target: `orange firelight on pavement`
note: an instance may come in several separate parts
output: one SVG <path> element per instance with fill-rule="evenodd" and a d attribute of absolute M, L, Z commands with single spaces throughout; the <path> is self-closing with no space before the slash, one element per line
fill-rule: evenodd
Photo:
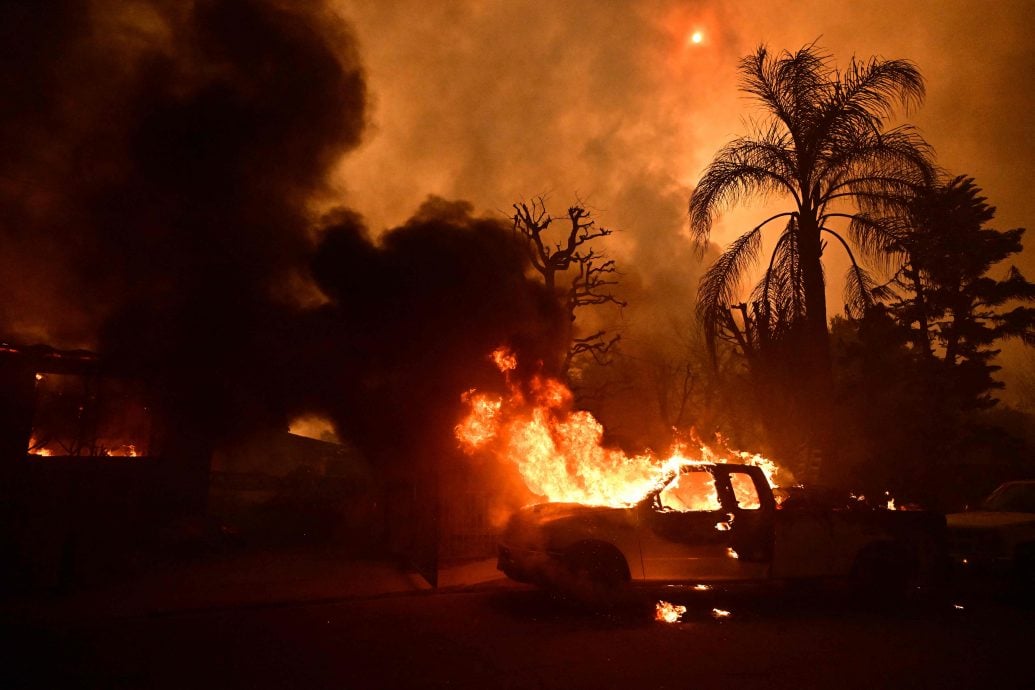
<path fill-rule="evenodd" d="M 669 602 L 661 600 L 656 603 L 655 620 L 659 622 L 672 623 L 679 622 L 682 615 L 686 613 L 687 607 L 680 605 L 675 605 Z"/>

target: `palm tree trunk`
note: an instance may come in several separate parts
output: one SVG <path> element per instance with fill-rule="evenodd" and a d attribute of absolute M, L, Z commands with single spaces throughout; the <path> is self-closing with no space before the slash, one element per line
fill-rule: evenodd
<path fill-rule="evenodd" d="M 827 319 L 825 284 L 821 260 L 822 249 L 818 220 L 811 214 L 803 213 L 800 219 L 800 239 L 801 265 L 806 311 L 802 370 L 803 376 L 804 412 L 811 421 L 804 433 L 808 433 L 807 444 L 811 456 L 807 460 L 805 481 L 822 482 L 830 472 L 829 461 L 834 452 L 833 432 L 834 412 L 833 378 Z"/>
<path fill-rule="evenodd" d="M 807 353 L 808 360 L 806 365 L 819 381 L 829 384 L 831 373 L 831 361 L 827 323 L 826 296 L 821 259 L 822 252 L 818 220 L 806 213 L 800 217 L 800 243 L 802 279 L 804 285 Z"/>

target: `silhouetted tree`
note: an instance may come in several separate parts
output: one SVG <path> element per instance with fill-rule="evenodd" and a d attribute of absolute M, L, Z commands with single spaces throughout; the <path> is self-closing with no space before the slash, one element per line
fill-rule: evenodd
<path fill-rule="evenodd" d="M 560 375 L 567 375 L 573 360 L 580 355 L 590 355 L 599 363 L 607 363 L 609 355 L 620 339 L 619 335 L 600 330 L 587 336 L 575 336 L 574 325 L 579 307 L 610 303 L 623 308 L 627 304 L 608 290 L 617 283 L 615 262 L 596 249 L 589 246 L 592 241 L 610 235 L 613 231 L 596 225 L 590 212 L 581 204 L 568 207 L 566 219 L 568 224 L 561 242 L 552 243 L 543 236 L 555 220 L 548 212 L 543 198 L 539 197 L 527 203 L 514 204 L 513 226 L 515 231 L 525 238 L 530 260 L 535 269 L 541 274 L 548 291 L 562 301 L 569 317 L 567 340 L 570 344 L 558 368 Z M 574 274 L 564 291 L 558 285 L 558 275 L 567 276 L 573 269 Z"/>
<path fill-rule="evenodd" d="M 1035 309 L 1017 303 L 1035 301 L 1035 285 L 1025 279 L 1015 267 L 1010 267 L 1001 281 L 987 275 L 993 267 L 1022 250 L 1023 227 L 1001 232 L 984 226 L 994 218 L 995 208 L 989 205 L 972 178 L 960 176 L 943 185 L 931 187 L 917 196 L 911 206 L 911 227 L 894 246 L 905 256 L 904 265 L 895 278 L 901 297 L 892 305 L 894 315 L 910 334 L 915 349 L 925 359 L 939 363 L 939 375 L 953 380 L 954 395 L 963 406 L 986 407 L 995 403 L 989 392 L 1003 386 L 991 377 L 999 367 L 991 363 L 998 351 L 992 345 L 1001 339 L 1014 337 L 1035 345 Z"/>
<path fill-rule="evenodd" d="M 962 502 L 976 498 L 966 487 L 978 487 L 977 494 L 990 488 L 989 483 L 1023 474 L 1025 425 L 1023 416 L 1009 410 L 992 411 L 994 390 L 1003 386 L 993 379 L 996 341 L 1013 336 L 1032 343 L 1035 332 L 1035 310 L 1022 304 L 1035 300 L 1035 287 L 1011 267 L 1001 281 L 987 275 L 994 267 L 1021 249 L 1022 228 L 1003 232 L 984 227 L 995 215 L 973 180 L 963 176 L 919 191 L 910 204 L 908 221 L 890 249 L 902 262 L 891 283 L 897 294 L 885 304 L 871 306 L 861 317 L 835 320 L 839 417 L 836 427 L 845 473 L 859 491 L 891 490 L 900 498 L 942 509 L 957 509 Z"/>
<path fill-rule="evenodd" d="M 864 256 L 886 260 L 885 250 L 895 236 L 892 211 L 913 188 L 934 178 L 929 146 L 911 126 L 885 127 L 899 105 L 908 110 L 923 101 L 925 83 L 915 66 L 906 60 L 851 60 L 843 72 L 832 67 L 830 57 L 812 43 L 793 53 L 770 54 L 764 46 L 740 62 L 742 90 L 757 99 L 765 113 L 750 136 L 738 138 L 724 146 L 705 170 L 688 203 L 691 233 L 702 245 L 708 241 L 714 218 L 725 208 L 749 196 L 789 198 L 789 208 L 762 221 L 731 244 L 703 277 L 697 306 L 710 341 L 729 323 L 729 307 L 738 301 L 741 280 L 747 268 L 760 257 L 763 229 L 782 219 L 783 231 L 777 239 L 763 280 L 755 292 L 750 309 L 756 334 L 779 335 L 795 333 L 796 367 L 800 381 L 797 387 L 817 410 L 828 406 L 831 370 L 822 257 L 829 236 L 849 252 L 852 267 L 846 282 L 846 303 L 859 310 L 872 301 L 873 281 L 856 260 L 852 245 Z M 848 226 L 846 234 L 830 226 L 839 219 Z"/>
<path fill-rule="evenodd" d="M 768 298 L 774 274 L 786 281 L 794 318 L 805 320 L 820 368 L 828 362 L 824 275 L 821 264 L 825 233 L 848 250 L 853 263 L 847 284 L 850 305 L 869 303 L 870 278 L 854 260 L 849 239 L 865 254 L 879 257 L 892 239 L 886 211 L 919 184 L 929 182 L 933 176 L 929 147 L 910 125 L 884 128 L 899 103 L 907 109 L 921 102 L 925 92 L 922 77 L 910 61 L 873 58 L 865 63 L 852 59 L 844 73 L 831 67 L 829 57 L 812 44 L 793 54 L 785 52 L 775 58 L 763 47 L 741 61 L 742 89 L 759 101 L 767 113 L 751 136 L 735 139 L 720 150 L 700 180 L 689 202 L 690 228 L 696 240 L 707 242 L 714 218 L 724 208 L 750 195 L 790 197 L 792 209 L 771 216 L 733 242 L 702 280 L 699 308 L 706 324 L 736 299 L 740 280 L 747 266 L 759 257 L 762 231 L 774 220 L 787 219 L 774 248 L 760 297 Z M 829 226 L 837 218 L 848 220 L 848 238 Z"/>

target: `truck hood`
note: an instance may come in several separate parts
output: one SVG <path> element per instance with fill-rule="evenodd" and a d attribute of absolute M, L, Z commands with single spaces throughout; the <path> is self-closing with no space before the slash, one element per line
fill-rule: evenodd
<path fill-rule="evenodd" d="M 634 510 L 630 508 L 599 506 L 590 506 L 574 503 L 545 503 L 525 507 L 513 514 L 502 535 L 501 542 L 512 547 L 546 550 L 562 547 L 571 541 L 600 534 L 613 535 L 615 531 L 629 528 L 635 521 Z"/>
<path fill-rule="evenodd" d="M 626 512 L 630 509 L 626 507 L 596 506 L 575 503 L 544 503 L 524 507 L 519 513 L 526 520 L 542 523 L 572 517 L 578 517 L 618 515 Z"/>
<path fill-rule="evenodd" d="M 1013 526 L 1028 523 L 1035 523 L 1035 514 L 1030 513 L 987 511 L 968 511 L 970 512 L 956 513 L 946 515 L 946 521 L 949 529 L 990 529 Z"/>

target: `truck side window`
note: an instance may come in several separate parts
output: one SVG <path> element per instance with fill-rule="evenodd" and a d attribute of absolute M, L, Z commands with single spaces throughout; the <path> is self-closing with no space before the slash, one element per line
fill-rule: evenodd
<path fill-rule="evenodd" d="M 707 471 L 689 471 L 678 474 L 658 495 L 661 511 L 687 512 L 694 511 L 715 511 L 721 508 L 712 474 Z"/>
<path fill-rule="evenodd" d="M 747 510 L 756 510 L 761 507 L 761 503 L 758 493 L 751 475 L 743 472 L 731 471 L 729 475 L 730 483 L 739 508 Z"/>

